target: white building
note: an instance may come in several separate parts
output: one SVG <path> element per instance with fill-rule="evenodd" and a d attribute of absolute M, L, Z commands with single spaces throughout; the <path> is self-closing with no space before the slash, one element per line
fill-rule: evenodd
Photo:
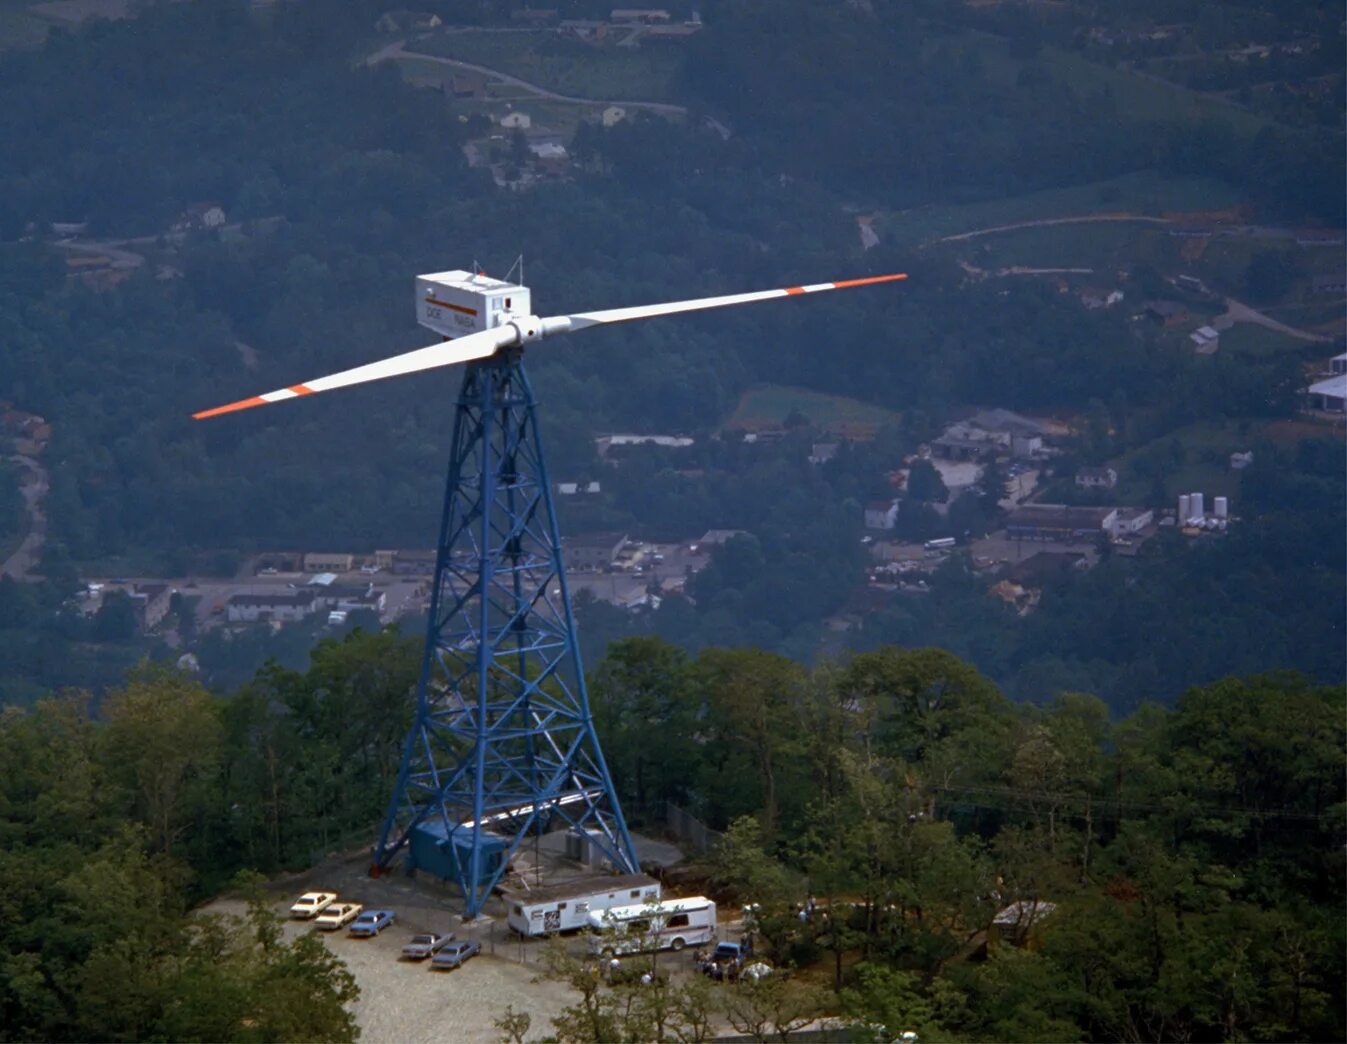
<path fill-rule="evenodd" d="M 1316 382 L 1308 387 L 1305 392 L 1309 409 L 1335 413 L 1347 413 L 1347 372 L 1337 374 Z"/>
<path fill-rule="evenodd" d="M 1079 468 L 1075 476 L 1075 484 L 1079 487 L 1087 489 L 1113 489 L 1117 483 L 1117 475 L 1116 470 L 1108 466 L 1100 467 L 1087 467 Z"/>
<path fill-rule="evenodd" d="M 1110 535 L 1115 539 L 1120 539 L 1136 535 L 1154 522 L 1154 510 L 1146 508 L 1140 508 L 1120 507 L 1108 518 Z"/>
<path fill-rule="evenodd" d="M 889 531 L 895 528 L 899 508 L 897 500 L 867 502 L 864 515 L 866 528 Z"/>
<path fill-rule="evenodd" d="M 562 144 L 551 142 L 536 143 L 528 146 L 530 153 L 540 160 L 563 160 L 567 158 L 567 151 Z"/>
<path fill-rule="evenodd" d="M 614 105 L 604 109 L 601 115 L 602 124 L 605 128 L 612 127 L 626 118 L 627 114 L 626 110 L 619 106 Z"/>
<path fill-rule="evenodd" d="M 519 111 L 515 111 L 507 114 L 500 119 L 500 125 L 505 128 L 516 129 L 529 129 L 531 126 L 531 119 L 526 113 Z"/>
<path fill-rule="evenodd" d="M 248 593 L 232 595 L 227 604 L 227 620 L 232 623 L 266 620 L 278 622 L 294 622 L 304 619 L 314 609 L 315 597 L 313 591 L 290 591 L 283 593 Z"/>

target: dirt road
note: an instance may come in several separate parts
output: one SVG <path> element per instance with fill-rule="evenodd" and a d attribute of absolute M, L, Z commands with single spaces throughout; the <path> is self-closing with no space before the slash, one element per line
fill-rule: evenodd
<path fill-rule="evenodd" d="M 406 50 L 406 41 L 400 40 L 386 46 L 375 52 L 365 59 L 365 64 L 371 66 L 390 60 L 414 59 L 481 73 L 506 84 L 520 88 L 546 100 L 593 106 L 617 106 L 628 109 L 640 109 L 666 115 L 687 116 L 687 109 L 682 106 L 657 102 L 585 98 L 561 94 L 489 67 L 450 58 Z"/>
<path fill-rule="evenodd" d="M 1171 220 L 1167 218 L 1125 213 L 1098 214 L 1036 220 L 984 228 L 931 240 L 927 245 L 968 240 L 992 234 L 1030 228 L 1083 223 L 1130 222 L 1158 224 L 1169 224 Z"/>
<path fill-rule="evenodd" d="M 1225 298 L 1226 312 L 1214 319 L 1212 324 L 1215 329 L 1222 331 L 1228 329 L 1237 323 L 1244 322 L 1253 323 L 1294 338 L 1314 342 L 1329 342 L 1331 338 L 1296 328 L 1280 322 L 1232 298 Z"/>
<path fill-rule="evenodd" d="M 23 581 L 37 578 L 34 573 L 46 535 L 47 522 L 42 503 L 49 489 L 48 473 L 36 458 L 23 455 L 14 455 L 9 458 L 11 462 L 26 470 L 27 474 L 21 488 L 28 520 L 28 532 L 21 544 L 0 566 L 0 575 L 5 575 Z"/>

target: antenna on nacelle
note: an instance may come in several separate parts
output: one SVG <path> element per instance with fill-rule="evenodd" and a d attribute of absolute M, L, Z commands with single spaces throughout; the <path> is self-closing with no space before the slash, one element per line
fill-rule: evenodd
<path fill-rule="evenodd" d="M 521 253 L 504 277 L 505 282 L 510 282 L 513 274 L 518 271 L 517 285 L 524 285 L 524 255 Z"/>

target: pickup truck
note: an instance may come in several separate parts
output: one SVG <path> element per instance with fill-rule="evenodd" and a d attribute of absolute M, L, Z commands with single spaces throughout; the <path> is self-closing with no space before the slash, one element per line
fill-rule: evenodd
<path fill-rule="evenodd" d="M 315 920 L 315 924 L 320 930 L 329 931 L 337 930 L 345 926 L 355 919 L 362 911 L 362 905 L 354 902 L 337 902 L 327 907 Z"/>
<path fill-rule="evenodd" d="M 751 948 L 741 943 L 727 942 L 720 942 L 701 966 L 702 973 L 717 981 L 733 981 L 738 978 L 741 970 L 752 955 Z"/>

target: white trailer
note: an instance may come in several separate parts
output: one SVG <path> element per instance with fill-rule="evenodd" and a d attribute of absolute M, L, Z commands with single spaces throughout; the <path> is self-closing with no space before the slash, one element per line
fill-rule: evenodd
<path fill-rule="evenodd" d="M 542 936 L 586 927 L 591 913 L 601 914 L 615 907 L 643 903 L 661 898 L 661 887 L 658 881 L 644 874 L 596 875 L 570 882 L 524 892 L 506 892 L 507 922 L 510 928 L 524 936 Z"/>
<path fill-rule="evenodd" d="M 588 920 L 589 937 L 588 947 L 591 954 L 608 956 L 667 949 L 678 951 L 687 946 L 698 946 L 714 942 L 717 937 L 716 904 L 710 899 L 698 896 L 652 903 L 615 907 L 605 912 L 590 913 Z"/>

